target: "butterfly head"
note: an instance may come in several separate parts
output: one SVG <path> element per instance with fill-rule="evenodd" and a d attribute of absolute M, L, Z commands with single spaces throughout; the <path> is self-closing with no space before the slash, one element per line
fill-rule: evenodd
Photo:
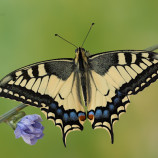
<path fill-rule="evenodd" d="M 85 52 L 85 49 L 80 47 L 76 49 L 75 52 L 76 53 L 78 54 L 82 52 Z"/>
<path fill-rule="evenodd" d="M 79 53 L 84 55 L 82 55 L 83 57 L 86 56 L 86 57 L 90 56 L 90 55 L 89 51 L 88 51 L 81 47 L 80 47 L 76 49 L 75 52 L 76 54 L 80 54 Z"/>
<path fill-rule="evenodd" d="M 76 54 L 75 61 L 76 65 L 79 61 L 81 62 L 82 61 L 87 62 L 87 58 L 85 49 L 80 47 L 76 49 L 75 52 Z"/>

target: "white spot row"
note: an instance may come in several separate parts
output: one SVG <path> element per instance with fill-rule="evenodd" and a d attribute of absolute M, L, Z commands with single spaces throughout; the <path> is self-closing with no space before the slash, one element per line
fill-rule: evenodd
<path fill-rule="evenodd" d="M 141 83 L 141 87 L 142 87 L 154 77 L 157 75 L 154 73 L 151 77 L 149 77 L 146 79 L 146 83 L 143 82 L 143 83 Z M 135 92 L 137 92 L 139 90 L 140 87 L 137 87 L 135 88 Z M 128 92 L 128 95 L 132 94 L 132 91 L 130 91 Z M 157 71 L 158 74 L 158 71 Z M 151 77 L 152 77 L 152 78 Z"/>
<path fill-rule="evenodd" d="M 0 94 L 3 90 L 4 93 L 9 93 L 7 94 L 13 95 L 18 98 L 20 98 L 24 100 L 26 99 L 25 96 L 21 96 L 17 93 L 12 93 L 14 92 L 7 90 L 9 89 L 4 89 L 0 88 Z M 49 108 L 45 105 L 47 104 L 42 103 L 40 104 L 45 108 Z M 31 99 L 27 99 L 26 101 L 31 102 L 33 101 Z M 33 103 L 37 105 L 39 104 L 37 103 L 39 102 L 35 101 Z"/>

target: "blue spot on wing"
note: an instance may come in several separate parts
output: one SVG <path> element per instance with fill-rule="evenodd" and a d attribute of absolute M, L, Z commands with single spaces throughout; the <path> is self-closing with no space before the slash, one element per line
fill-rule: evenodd
<path fill-rule="evenodd" d="M 67 122 L 69 121 L 69 117 L 67 113 L 64 113 L 63 118 L 64 121 Z"/>
<path fill-rule="evenodd" d="M 94 115 L 94 112 L 93 111 L 89 111 L 88 115 Z"/>
<path fill-rule="evenodd" d="M 109 110 L 112 111 L 115 109 L 115 106 L 112 104 L 109 105 Z"/>
<path fill-rule="evenodd" d="M 73 121 L 77 121 L 78 119 L 76 112 L 70 112 L 70 119 Z"/>
<path fill-rule="evenodd" d="M 114 101 L 114 103 L 115 105 L 119 103 L 120 101 L 120 99 L 119 98 L 115 98 Z"/>
<path fill-rule="evenodd" d="M 50 106 L 52 109 L 56 109 L 57 107 L 58 106 L 54 103 L 51 103 Z"/>
<path fill-rule="evenodd" d="M 101 109 L 97 109 L 95 113 L 95 118 L 98 119 L 102 117 L 102 110 Z"/>
<path fill-rule="evenodd" d="M 119 91 L 117 91 L 118 98 L 119 97 L 123 96 L 121 95 L 123 94 Z"/>
<path fill-rule="evenodd" d="M 103 114 L 103 118 L 108 118 L 110 114 L 108 110 L 104 110 Z"/>
<path fill-rule="evenodd" d="M 79 112 L 78 115 L 78 117 L 83 116 L 85 116 L 85 113 L 81 112 Z"/>
<path fill-rule="evenodd" d="M 57 114 L 61 116 L 63 114 L 62 109 L 57 109 Z"/>

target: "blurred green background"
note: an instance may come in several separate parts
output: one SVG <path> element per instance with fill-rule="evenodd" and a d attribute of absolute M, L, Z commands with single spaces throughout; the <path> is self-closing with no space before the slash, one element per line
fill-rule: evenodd
<path fill-rule="evenodd" d="M 158 43 L 158 1 L 150 0 L 77 0 L 0 0 L 0 79 L 12 71 L 23 66 L 40 61 L 57 58 L 71 57 L 75 57 L 74 47 L 54 36 L 56 32 L 80 47 L 91 23 L 95 22 L 94 27 L 87 40 L 84 46 L 86 50 L 89 50 L 92 54 L 110 50 L 127 49 L 144 49 Z M 92 130 L 90 123 L 86 120 L 83 132 L 72 132 L 67 138 L 67 148 L 65 148 L 62 141 L 60 129 L 54 126 L 51 121 L 47 121 L 43 114 L 37 109 L 33 107 L 29 107 L 24 110 L 29 114 L 37 113 L 42 115 L 45 135 L 43 139 L 38 141 L 37 145 L 31 146 L 24 143 L 22 139 L 16 140 L 12 129 L 6 124 L 0 124 L 0 157 L 27 158 L 31 158 L 35 157 L 42 158 L 42 157 L 55 158 L 61 157 L 68 158 L 103 157 L 118 158 L 122 157 L 135 158 L 146 158 L 150 157 L 154 158 L 158 157 L 158 103 L 158 81 L 142 92 L 135 96 L 131 97 L 131 103 L 128 108 L 127 113 L 122 115 L 120 119 L 114 126 L 115 141 L 113 145 L 110 142 L 110 138 L 108 134 L 104 129 Z M 17 105 L 18 102 L 8 100 L 0 97 L 0 115 L 6 112 Z"/>

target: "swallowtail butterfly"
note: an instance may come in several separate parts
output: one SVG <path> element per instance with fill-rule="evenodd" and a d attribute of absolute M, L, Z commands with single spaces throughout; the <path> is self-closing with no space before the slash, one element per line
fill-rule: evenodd
<path fill-rule="evenodd" d="M 46 115 L 47 119 L 52 120 L 55 124 L 55 125 L 60 127 L 63 135 L 63 141 L 66 146 L 66 137 L 69 132 L 76 130 L 83 130 L 83 124 L 87 118 L 91 123 L 93 129 L 100 128 L 105 128 L 110 133 L 112 144 L 114 140 L 113 127 L 114 121 L 118 120 L 121 113 L 126 111 L 127 104 L 129 103 L 129 96 L 134 95 L 141 91 L 148 86 L 158 78 L 158 54 L 152 51 L 138 50 L 124 50 L 104 52 L 94 55 L 88 56 L 84 48 L 80 47 L 75 50 L 76 55 L 74 59 L 55 59 L 32 64 L 14 71 L 9 74 L 0 81 L 0 96 L 22 102 L 22 103 L 34 106 L 40 108 Z M 85 112 L 85 105 L 87 109 Z"/>

